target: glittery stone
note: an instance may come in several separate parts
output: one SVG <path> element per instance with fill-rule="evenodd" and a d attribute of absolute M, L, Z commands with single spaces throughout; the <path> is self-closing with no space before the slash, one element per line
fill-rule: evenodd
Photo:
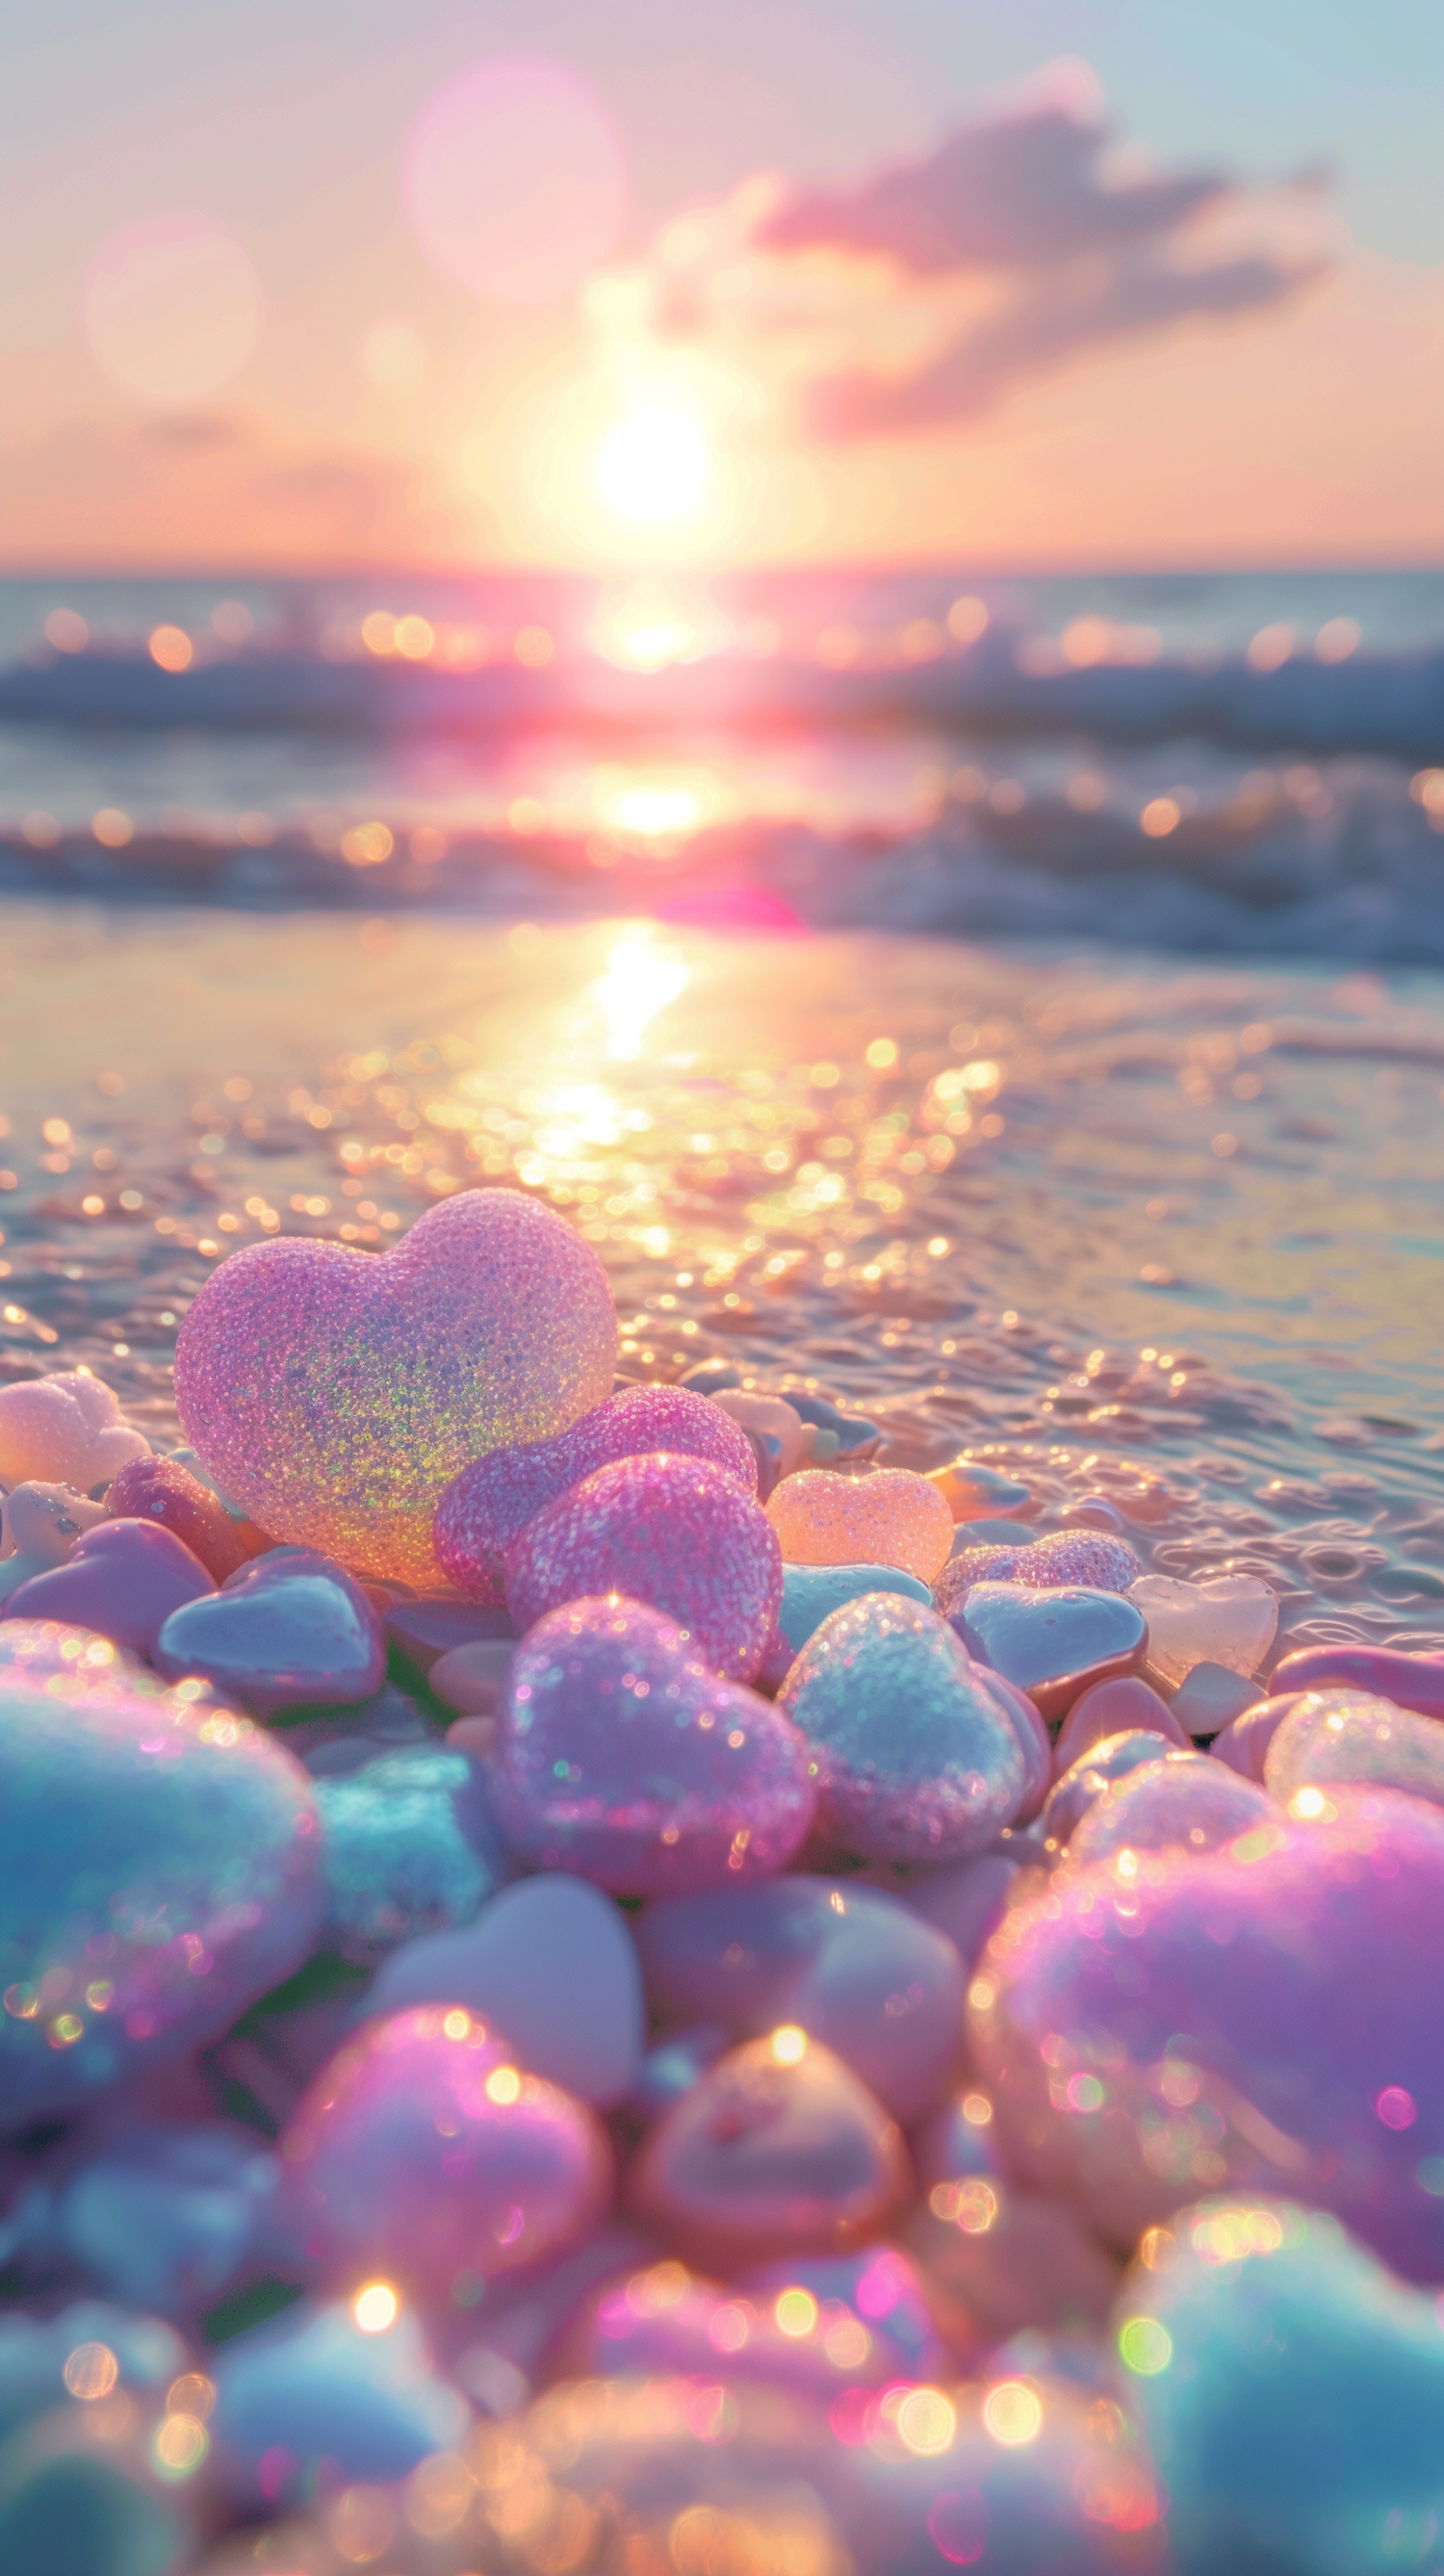
<path fill-rule="evenodd" d="M 280 1546 L 244 1566 L 219 1592 L 186 1605 L 164 1621 L 153 1651 L 158 1669 L 172 1680 L 197 1674 L 256 1714 L 269 1717 L 284 1709 L 344 1704 L 369 1698 L 385 1677 L 385 1655 L 380 1620 L 362 1589 L 340 1566 L 313 1551 Z"/>
<path fill-rule="evenodd" d="M 500 1733 L 486 1770 L 499 1820 L 510 1846 L 536 1863 L 585 1876 L 618 1894 L 654 1894 L 770 1876 L 786 1865 L 806 1836 L 815 1810 L 807 1744 L 767 1701 L 711 1671 L 673 1620 L 632 1601 L 612 1597 L 574 1602 L 538 1622 L 515 1653 Z"/>
<path fill-rule="evenodd" d="M 181 1325 L 176 1354 L 176 1401 L 188 1437 L 220 1488 L 277 1538 L 321 1549 L 357 1572 L 435 1587 L 441 1576 L 431 1541 L 431 1517 L 442 1490 L 469 1460 L 503 1443 L 547 1439 L 610 1392 L 616 1346 L 615 1312 L 605 1275 L 593 1249 L 549 1210 L 515 1191 L 462 1192 L 423 1214 L 395 1249 L 378 1259 L 326 1242 L 290 1238 L 251 1245 L 229 1257 L 205 1284 Z"/>
<path fill-rule="evenodd" d="M 403 2305 L 388 2324 L 372 2331 L 358 2324 L 350 2304 L 319 2307 L 308 2304 L 229 2342 L 212 2362 L 216 2395 L 211 2427 L 223 2483 L 242 2498 L 268 2506 L 313 2491 L 319 2477 L 344 2487 L 399 2481 L 430 2455 L 459 2447 L 471 2420 L 466 2402 L 435 2368 L 415 2314 Z M 333 2527 L 345 2544 L 349 2527 L 333 2511 Z M 358 2552 L 354 2546 L 342 2549 L 340 2564 L 354 2563 Z"/>
<path fill-rule="evenodd" d="M 1054 1874 L 1044 1895 L 1015 1906 L 996 1931 L 970 1988 L 972 2060 L 993 2103 L 1010 2168 L 1029 2186 L 1076 2198 L 1093 2227 L 1121 2246 L 1195 2196 L 1201 2182 L 1252 2194 L 1290 2187 L 1339 2216 L 1407 2277 L 1435 2283 L 1444 2275 L 1444 2200 L 1420 2187 L 1420 2173 L 1444 2172 L 1444 2021 L 1435 1980 L 1419 1970 L 1444 1944 L 1444 1813 L 1396 1792 L 1337 1787 L 1322 1799 L 1318 1819 L 1278 1817 L 1205 1855 L 1141 1854 L 1125 1886 L 1111 1863 Z"/>
<path fill-rule="evenodd" d="M 1244 1780 L 1227 1767 L 1196 1751 L 1160 1750 L 1160 1757 L 1116 1779 L 1088 1807 L 1067 1844 L 1070 1865 L 1080 1866 L 1117 1855 L 1176 1847 L 1189 1854 L 1215 1849 L 1278 1815 L 1275 1803 L 1260 1786 Z"/>
<path fill-rule="evenodd" d="M 0 1666 L 0 2098 L 8 2127 L 70 2107 L 146 2060 L 203 2041 L 301 1963 L 312 1946 L 321 1914 L 319 1839 L 309 1780 L 288 1752 L 248 1721 L 125 1669 L 42 1678 L 33 1658 L 29 1668 Z"/>
<path fill-rule="evenodd" d="M 757 1493 L 756 1461 L 747 1440 L 716 1404 L 683 1388 L 651 1385 L 622 1388 L 553 1438 L 494 1449 L 462 1470 L 442 1495 L 432 1524 L 436 1554 L 449 1579 L 469 1601 L 498 1604 L 505 1599 L 504 1552 L 539 1510 L 598 1469 L 624 1458 L 659 1452 L 705 1459 L 732 1476 L 746 1494 Z"/>
<path fill-rule="evenodd" d="M 777 1539 L 759 1507 L 728 1472 L 706 1460 L 662 1454 L 628 1457 L 600 1469 L 547 1505 L 526 1527 L 507 1554 L 507 1599 L 513 1620 L 522 1634 L 547 1612 L 586 1597 L 617 1593 L 665 1614 L 689 1632 L 696 1655 L 731 1679 L 748 1681 L 757 1670 L 772 1633 L 783 1584 Z"/>
<path fill-rule="evenodd" d="M 1247 1676 L 1258 1668 L 1272 1643 L 1278 1624 L 1278 1602 L 1273 1590 L 1258 1577 L 1236 1573 L 1193 1583 L 1153 1574 L 1140 1577 L 1127 1594 L 1148 1624 L 1148 1666 L 1170 1686 L 1180 1685 L 1194 1666 L 1207 1660 Z"/>
<path fill-rule="evenodd" d="M 425 2006 L 371 2023 L 324 2067 L 297 2107 L 280 2143 L 295 2203 L 317 2261 L 349 2284 L 364 2266 L 424 2296 L 447 2298 L 459 2274 L 485 2280 L 556 2253 L 600 2223 L 610 2202 L 613 2181 L 611 2149 L 594 2112 L 520 2066 L 508 2038 L 460 2006 Z"/>
<path fill-rule="evenodd" d="M 1080 1531 L 1057 1531 L 1029 1543 L 965 1548 L 949 1559 L 934 1586 L 936 1606 L 946 1615 L 959 1605 L 972 1585 L 981 1581 L 1009 1581 L 1042 1590 L 1078 1585 L 1101 1591 L 1124 1592 L 1138 1580 L 1141 1570 L 1135 1552 L 1120 1538 Z"/>
<path fill-rule="evenodd" d="M 621 1909 L 582 1879 L 543 1873 L 502 1890 L 464 1930 L 411 1940 L 384 1962 L 367 2001 L 369 2010 L 389 2012 L 425 2002 L 458 2003 L 503 2027 L 527 2067 L 582 2099 L 608 2107 L 628 2097 L 638 2080 L 644 2044 L 645 2008 L 637 1952 Z"/>
<path fill-rule="evenodd" d="M 1030 1696 L 1045 1719 L 1062 1715 L 1092 1683 L 1127 1672 L 1143 1655 L 1148 1634 L 1142 1614 L 1129 1597 L 1082 1587 L 1036 1589 L 1013 1582 L 975 1582 L 950 1617 L 970 1655 L 992 1666 Z"/>
<path fill-rule="evenodd" d="M 727 2054 L 651 2130 L 631 2171 L 629 2193 L 632 2210 L 689 2259 L 731 2268 L 740 2260 L 846 2248 L 877 2236 L 909 2195 L 910 2177 L 900 2132 L 871 2094 L 831 2050 L 786 2027 Z"/>
<path fill-rule="evenodd" d="M 166 1527 L 191 1550 L 219 1586 L 260 1551 L 241 1534 L 245 1525 L 235 1523 L 217 1497 L 175 1460 L 148 1456 L 128 1461 L 110 1482 L 104 1509 L 111 1519 L 140 1519 Z"/>
<path fill-rule="evenodd" d="M 1444 2510 L 1437 2428 L 1444 2405 L 1444 2347 L 1434 2295 L 1409 2291 L 1327 2216 L 1288 2200 L 1207 2198 L 1181 2214 L 1128 2275 L 1117 2303 L 1110 2340 L 1119 2358 L 1119 2388 L 1168 2486 L 1169 2563 L 1183 2576 L 1284 2565 L 1324 2576 L 1383 2576 L 1406 2554 L 1427 2569 Z"/>
<path fill-rule="evenodd" d="M 105 1520 L 80 1536 L 65 1563 L 31 1577 L 0 1604 L 0 1623 L 13 1619 L 57 1621 L 90 1629 L 140 1654 L 151 1654 L 162 1626 L 175 1610 L 215 1593 L 211 1577 L 187 1547 L 167 1529 L 146 1522 Z"/>
<path fill-rule="evenodd" d="M 812 1468 L 786 1479 L 773 1494 L 766 1509 L 789 1564 L 840 1565 L 874 1562 L 898 1567 L 930 1585 L 947 1558 L 953 1535 L 953 1518 L 944 1495 L 929 1480 L 905 1470 L 881 1469 L 857 1478 Z"/>
<path fill-rule="evenodd" d="M 501 1866 L 500 1842 L 476 1768 L 462 1753 L 432 1744 L 381 1755 L 341 1778 L 319 1780 L 314 1794 L 322 1825 L 329 1933 L 345 1955 L 363 1960 L 421 1934 L 454 1929 L 471 1921 L 495 1887 Z"/>
<path fill-rule="evenodd" d="M 717 2024 L 737 2039 L 761 2035 L 779 2024 L 797 2025 L 837 2053 L 899 2121 L 912 2122 L 942 2097 L 956 2069 L 963 2000 L 963 1968 L 951 1941 L 897 1900 L 865 1886 L 791 1874 L 766 1885 L 671 1898 L 647 1907 L 637 1924 L 638 1947 L 653 2008 L 664 2024 Z"/>
<path fill-rule="evenodd" d="M 1304 1693 L 1294 1703 L 1271 1738 L 1264 1762 L 1264 1783 L 1277 1799 L 1288 1801 L 1298 1793 L 1344 1782 L 1396 1789 L 1439 1806 L 1444 1805 L 1444 1729 L 1437 1720 L 1401 1709 L 1386 1699 L 1345 1688 Z"/>
<path fill-rule="evenodd" d="M 124 1419 L 112 1389 L 85 1370 L 0 1387 L 0 1484 L 13 1485 L 32 1480 L 62 1482 L 83 1493 L 108 1480 L 130 1459 L 149 1454 L 149 1441 Z"/>
<path fill-rule="evenodd" d="M 1153 1728 L 1132 1728 L 1093 1743 L 1056 1782 L 1043 1810 L 1044 1835 L 1059 1844 L 1067 1844 L 1086 1812 L 1113 1784 L 1135 1770 L 1156 1763 L 1165 1748 Z"/>
<path fill-rule="evenodd" d="M 807 1736 L 818 1774 L 818 1827 L 844 1850 L 879 1859 L 957 1858 L 982 1848 L 1017 1814 L 1030 1775 L 1016 1723 L 990 1694 L 946 1623 L 921 1605 L 892 1595 L 864 1595 L 828 1617 L 796 1658 L 777 1705 Z"/>

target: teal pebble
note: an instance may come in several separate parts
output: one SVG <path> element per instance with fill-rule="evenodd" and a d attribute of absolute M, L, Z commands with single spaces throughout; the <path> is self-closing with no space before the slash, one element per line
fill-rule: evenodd
<path fill-rule="evenodd" d="M 783 1565 L 783 1596 L 776 1620 L 780 1630 L 795 1654 L 809 1640 L 825 1618 L 848 1602 L 866 1593 L 895 1592 L 931 1608 L 932 1592 L 915 1577 L 899 1569 L 877 1565 Z"/>
<path fill-rule="evenodd" d="M 372 1957 L 420 1934 L 451 1930 L 471 1922 L 498 1884 L 502 1866 L 500 1846 L 476 1769 L 465 1755 L 430 1745 L 387 1752 L 344 1777 L 318 1780 L 315 1793 L 322 1824 L 329 1939 L 349 1957 Z"/>

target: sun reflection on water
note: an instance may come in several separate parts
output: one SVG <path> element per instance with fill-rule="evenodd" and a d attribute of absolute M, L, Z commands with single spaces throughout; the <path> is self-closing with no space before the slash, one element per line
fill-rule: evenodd
<path fill-rule="evenodd" d="M 683 991 L 689 980 L 689 969 L 679 958 L 660 953 L 647 926 L 639 926 L 617 941 L 611 950 L 606 973 L 592 989 L 608 1026 L 607 1053 L 615 1060 L 635 1060 L 640 1055 L 643 1035 L 656 1016 Z"/>

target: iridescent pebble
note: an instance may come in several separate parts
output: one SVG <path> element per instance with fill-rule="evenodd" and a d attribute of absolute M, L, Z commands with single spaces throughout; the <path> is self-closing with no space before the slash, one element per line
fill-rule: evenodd
<path fill-rule="evenodd" d="M 314 1794 L 322 1826 L 329 1937 L 345 1956 L 366 1960 L 426 1933 L 451 1932 L 472 1921 L 497 1884 L 502 1868 L 501 1844 L 477 1767 L 460 1751 L 432 1744 L 382 1754 L 342 1777 L 318 1780 Z"/>
<path fill-rule="evenodd" d="M 766 1885 L 665 1899 L 646 1908 L 636 1924 L 637 1945 L 653 2010 L 665 2024 L 719 2025 L 735 2038 L 756 2036 L 781 2023 L 797 2025 L 835 2051 L 898 2120 L 910 2123 L 943 2096 L 956 2070 L 964 1995 L 963 1966 L 950 1940 L 897 1900 L 872 1888 L 809 1876 L 787 1876 Z"/>
<path fill-rule="evenodd" d="M 910 2196 L 911 2178 L 900 2132 L 876 2100 L 838 2056 L 787 2025 L 722 2057 L 649 2133 L 630 2172 L 629 2195 L 632 2212 L 690 2260 L 729 2269 L 745 2260 L 846 2248 L 880 2235 Z"/>
<path fill-rule="evenodd" d="M 216 2394 L 210 2428 L 221 2482 L 240 2498 L 272 2507 L 314 2491 L 319 2476 L 334 2486 L 398 2482 L 430 2455 L 459 2449 L 472 2419 L 466 2402 L 436 2369 L 415 2314 L 397 2302 L 383 2322 L 373 2323 L 361 2299 L 322 2307 L 309 2303 L 228 2342 L 210 2362 Z M 357 2554 L 345 2548 L 342 2563 Z"/>
<path fill-rule="evenodd" d="M 147 1456 L 130 1460 L 113 1478 L 106 1495 L 104 1509 L 110 1519 L 139 1519 L 166 1527 L 197 1557 L 217 1585 L 222 1584 L 270 1541 L 248 1542 L 244 1525 L 233 1520 L 217 1497 L 175 1459 Z"/>
<path fill-rule="evenodd" d="M 488 1777 L 499 1819 L 510 1846 L 535 1864 L 573 1871 L 620 1895 L 647 1895 L 771 1876 L 792 1858 L 811 1828 L 815 1803 L 807 1743 L 767 1701 L 709 1670 L 676 1622 L 635 1602 L 612 1597 L 577 1601 L 537 1622 L 517 1650 Z"/>
<path fill-rule="evenodd" d="M 1010 2168 L 1032 2187 L 1077 2198 L 1091 2225 L 1121 2245 L 1195 2196 L 1201 2184 L 1253 2194 L 1288 2187 L 1339 2216 L 1406 2276 L 1435 2283 L 1444 2275 L 1444 2204 L 1419 2179 L 1444 2173 L 1444 2016 L 1434 1981 L 1419 1969 L 1444 1943 L 1444 1815 L 1430 1803 L 1394 1793 L 1336 1787 L 1313 1820 L 1283 1815 L 1202 1856 L 1144 1854 L 1126 1888 L 1105 1866 L 1055 1874 L 1043 1896 L 1014 1906 L 994 1935 L 970 1987 L 972 2059 L 993 2105 Z"/>
<path fill-rule="evenodd" d="M 319 1839 L 310 1783 L 290 1754 L 247 1721 L 128 1670 L 68 1678 L 0 1665 L 0 1991 L 0 2097 L 8 2128 L 71 2107 L 140 2065 L 203 2042 L 310 1955 L 321 1917 Z"/>
<path fill-rule="evenodd" d="M 477 2284 L 555 2254 L 599 2225 L 611 2202 L 614 2169 L 606 2135 L 592 2110 L 520 2066 L 507 2038 L 459 2005 L 410 2009 L 370 2023 L 326 2065 L 299 2103 L 280 2141 L 291 2197 L 314 2261 L 343 2281 L 378 2273 L 424 2297 L 447 2301 L 458 2284 Z"/>
<path fill-rule="evenodd" d="M 31 1481 L 64 1483 L 83 1493 L 113 1477 L 126 1461 L 149 1454 L 149 1440 L 122 1417 L 118 1400 L 110 1388 L 85 1369 L 41 1380 L 15 1383 L 0 1388 L 0 1483 L 9 1486 Z"/>
<path fill-rule="evenodd" d="M 1274 1670 L 1269 1689 L 1275 1696 L 1340 1687 L 1375 1695 L 1431 1718 L 1444 1718 L 1444 1657 L 1411 1654 L 1399 1649 L 1355 1645 L 1308 1648 L 1285 1657 Z"/>
<path fill-rule="evenodd" d="M 1264 1762 L 1264 1782 L 1277 1799 L 1287 1801 L 1312 1792 L 1327 1784 L 1352 1783 L 1399 1790 L 1438 1806 L 1444 1805 L 1444 1729 L 1437 1720 L 1401 1709 L 1389 1700 L 1346 1688 L 1307 1692 L 1296 1698 L 1269 1742 Z"/>
<path fill-rule="evenodd" d="M 177 1610 L 215 1592 L 211 1577 L 187 1547 L 168 1530 L 137 1521 L 104 1521 L 80 1535 L 65 1562 L 35 1575 L 14 1590 L 0 1606 L 0 1619 L 48 1620 L 89 1629 L 137 1653 L 151 1655 L 163 1624 Z"/>
<path fill-rule="evenodd" d="M 157 1668 L 170 1679 L 199 1675 L 258 1715 L 269 1717 L 284 1709 L 321 1707 L 365 1700 L 381 1686 L 387 1668 L 380 1620 L 360 1586 L 334 1562 L 307 1549 L 278 1547 L 245 1565 L 219 1592 L 190 1603 L 166 1619 L 153 1648 Z"/>
<path fill-rule="evenodd" d="M 1089 1808 L 1116 1782 L 1135 1770 L 1156 1763 L 1162 1750 L 1159 1735 L 1150 1728 L 1132 1728 L 1094 1743 L 1056 1782 L 1043 1811 L 1043 1829 L 1048 1839 L 1065 1846 Z"/>
<path fill-rule="evenodd" d="M 1148 1667 L 1170 1686 L 1179 1686 L 1196 1664 L 1209 1661 L 1246 1675 L 1256 1672 L 1274 1639 L 1278 1621 L 1278 1597 L 1258 1576 L 1231 1573 L 1196 1583 L 1151 1573 L 1137 1579 L 1127 1594 L 1148 1625 Z"/>
<path fill-rule="evenodd" d="M 982 1581 L 1009 1581 L 1042 1590 L 1073 1586 L 1122 1593 L 1139 1579 L 1140 1567 L 1135 1553 L 1121 1538 L 1084 1532 L 1056 1531 L 1029 1543 L 968 1548 L 952 1555 L 935 1582 L 937 1607 L 946 1615 L 961 1603 L 972 1584 Z"/>
<path fill-rule="evenodd" d="M 387 2013 L 426 2002 L 461 2004 L 504 2028 L 523 2065 L 584 2100 L 608 2108 L 630 2096 L 641 2070 L 645 2025 L 642 1977 L 632 1936 L 621 1910 L 582 1879 L 545 1873 L 502 1890 L 465 1929 L 410 1940 L 384 1963 L 367 1998 L 367 2010 Z"/>
<path fill-rule="evenodd" d="M 1211 1757 L 1226 1763 L 1244 1776 L 1263 1781 L 1267 1754 L 1273 1735 L 1301 1694 L 1289 1692 L 1257 1701 L 1215 1738 L 1210 1749 Z"/>
<path fill-rule="evenodd" d="M 479 1641 L 451 1649 L 432 1666 L 427 1680 L 434 1697 L 463 1716 L 495 1714 L 504 1699 L 516 1650 L 513 1641 Z"/>
<path fill-rule="evenodd" d="M 1121 1884 L 1124 1875 L 1123 1854 L 1176 1847 L 1189 1855 L 1218 1847 L 1277 1816 L 1276 1802 L 1261 1788 L 1199 1752 L 1171 1750 L 1113 1781 L 1088 1807 L 1068 1841 L 1069 1865 L 1084 1866 L 1093 1861 L 1117 1857 Z"/>
<path fill-rule="evenodd" d="M 703 1459 L 659 1454 L 624 1458 L 595 1472 L 544 1508 L 526 1527 L 507 1554 L 507 1600 L 514 1622 L 522 1634 L 548 1612 L 584 1598 L 618 1593 L 666 1615 L 689 1632 L 696 1655 L 734 1681 L 748 1681 L 757 1671 L 773 1631 L 783 1586 L 777 1538 L 757 1504 L 729 1472 Z"/>
<path fill-rule="evenodd" d="M 329 1242 L 293 1237 L 253 1244 L 229 1256 L 207 1280 L 181 1325 L 176 1352 L 176 1402 L 188 1439 L 223 1490 L 278 1539 L 321 1550 L 360 1574 L 436 1588 L 441 1573 L 430 1537 L 432 1514 L 444 1488 L 470 1460 L 505 1443 L 549 1438 L 610 1393 L 616 1352 L 616 1317 L 606 1277 L 594 1249 L 544 1205 L 512 1189 L 463 1192 L 425 1211 L 393 1250 L 378 1258 Z"/>
<path fill-rule="evenodd" d="M 881 1565 L 794 1565 L 784 1562 L 782 1596 L 776 1624 L 794 1656 L 831 1612 L 863 1593 L 894 1593 L 932 1607 L 932 1596 L 927 1586 L 903 1570 Z"/>
<path fill-rule="evenodd" d="M 682 1387 L 645 1385 L 621 1388 L 552 1438 L 497 1448 L 469 1464 L 450 1482 L 437 1505 L 432 1529 L 437 1556 L 450 1581 L 470 1602 L 499 1604 L 506 1599 L 504 1553 L 538 1511 L 603 1466 L 622 1459 L 660 1452 L 705 1459 L 724 1471 L 750 1496 L 757 1492 L 756 1463 L 747 1439 L 719 1406 Z"/>
<path fill-rule="evenodd" d="M 1124 1732 L 1150 1731 L 1181 1749 L 1188 1749 L 1191 1740 L 1165 1700 L 1137 1675 L 1129 1675 L 1096 1684 L 1076 1698 L 1064 1719 L 1054 1746 L 1053 1777 L 1058 1779 L 1097 1744 Z"/>
<path fill-rule="evenodd" d="M 953 1535 L 953 1516 L 942 1493 L 928 1479 L 905 1470 L 880 1469 L 860 1477 L 807 1468 L 779 1485 L 766 1509 L 787 1563 L 833 1566 L 876 1562 L 900 1568 L 930 1585 L 947 1558 Z"/>
<path fill-rule="evenodd" d="M 968 1652 L 1028 1693 L 1045 1719 L 1063 1714 L 1088 1687 L 1131 1670 L 1143 1655 L 1148 1636 L 1143 1618 L 1130 1597 L 1081 1587 L 1040 1590 L 1009 1582 L 975 1583 L 952 1614 L 952 1622 Z"/>
<path fill-rule="evenodd" d="M 808 1738 L 817 1782 L 819 1830 L 839 1847 L 868 1859 L 954 1859 L 983 1848 L 1018 1814 L 1031 1775 L 1017 1720 L 994 1699 L 946 1623 L 918 1603 L 886 1594 L 869 1594 L 832 1613 L 802 1649 L 779 1695 L 777 1706 Z"/>
<path fill-rule="evenodd" d="M 981 1462 L 963 1456 L 947 1466 L 929 1471 L 927 1479 L 943 1494 L 955 1522 L 965 1522 L 982 1514 L 1008 1515 L 1023 1510 L 1031 1498 L 1028 1486 Z"/>
<path fill-rule="evenodd" d="M 1181 2576 L 1285 2566 L 1320 2576 L 1383 2576 L 1403 2564 L 1425 2569 L 1438 2562 L 1431 2536 L 1444 2526 L 1444 2481 L 1437 2430 L 1444 2407 L 1444 2342 L 1434 2294 L 1410 2291 L 1323 2212 L 1252 2193 L 1241 2199 L 1203 2199 L 1145 2242 L 1145 2257 L 1127 2275 L 1111 2321 L 1119 2390 L 1150 2448 L 1168 2492 L 1170 2561 Z"/>

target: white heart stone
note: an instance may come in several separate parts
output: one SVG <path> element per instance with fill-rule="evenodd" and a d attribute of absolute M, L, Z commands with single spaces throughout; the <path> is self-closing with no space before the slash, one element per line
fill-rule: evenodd
<path fill-rule="evenodd" d="M 1176 1688 L 1199 1663 L 1210 1662 L 1246 1676 L 1256 1672 L 1277 1631 L 1278 1609 L 1275 1593 L 1260 1578 L 1245 1574 L 1224 1575 L 1200 1583 L 1149 1574 L 1138 1578 L 1126 1595 L 1149 1623 L 1145 1668 Z"/>
<path fill-rule="evenodd" d="M 420 1936 L 396 1949 L 385 1961 L 366 1999 L 366 2014 L 395 2012 L 423 2003 L 456 2003 L 493 2020 L 528 2069 L 595 2105 L 607 2106 L 624 2099 L 636 2083 L 644 2047 L 644 2001 L 638 1957 L 622 1913 L 608 1897 L 577 1877 L 549 1872 L 506 1888 L 464 1929 Z"/>

